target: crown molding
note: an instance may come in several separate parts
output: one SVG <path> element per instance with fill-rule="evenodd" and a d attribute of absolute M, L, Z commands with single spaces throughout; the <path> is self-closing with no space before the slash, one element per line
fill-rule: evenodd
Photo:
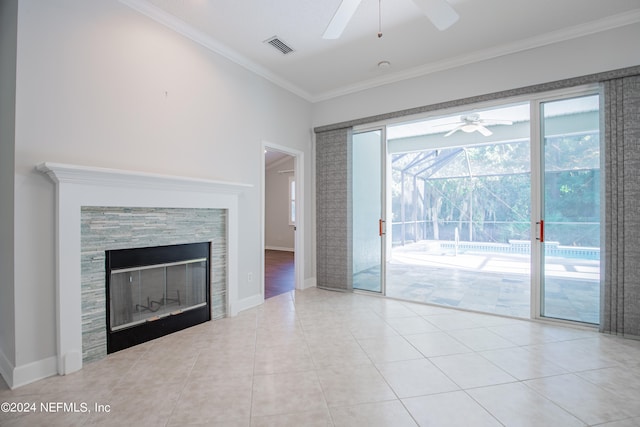
<path fill-rule="evenodd" d="M 323 93 L 312 98 L 311 102 L 319 102 L 377 87 L 427 75 L 491 59 L 582 37 L 640 22 L 640 9 L 635 9 L 634 11 L 611 16 L 606 18 L 552 32 L 486 49 L 480 50 L 468 55 L 462 55 L 387 75 L 383 77 L 378 77 Z"/>
<path fill-rule="evenodd" d="M 375 78 L 316 94 L 312 94 L 273 73 L 264 67 L 254 62 L 210 36 L 145 0 L 118 0 L 123 4 L 129 7 L 201 45 L 294 94 L 312 103 L 320 102 L 366 90 L 467 65 L 561 42 L 633 24 L 640 22 L 640 8 L 627 12 L 525 39 L 455 57 Z"/>
<path fill-rule="evenodd" d="M 182 20 L 145 0 L 118 0 L 123 4 L 157 22 L 212 51 L 279 86 L 284 89 L 306 100 L 311 102 L 312 96 L 301 88 L 281 78 L 262 66 L 252 61 L 246 57 L 210 36 L 188 24 Z"/>

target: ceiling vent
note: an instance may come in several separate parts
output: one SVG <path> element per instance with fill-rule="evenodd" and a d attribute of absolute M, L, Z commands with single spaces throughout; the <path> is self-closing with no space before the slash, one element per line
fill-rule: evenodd
<path fill-rule="evenodd" d="M 293 49 L 280 39 L 276 36 L 273 37 L 264 41 L 264 43 L 268 43 L 269 44 L 275 48 L 283 54 L 288 54 L 294 51 Z"/>

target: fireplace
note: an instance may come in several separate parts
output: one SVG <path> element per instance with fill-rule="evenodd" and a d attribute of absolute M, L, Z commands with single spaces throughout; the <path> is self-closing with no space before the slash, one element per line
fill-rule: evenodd
<path fill-rule="evenodd" d="M 238 296 L 239 195 L 252 188 L 253 185 L 159 174 L 47 162 L 37 166 L 37 170 L 47 175 L 56 184 L 56 302 L 56 356 L 45 366 L 37 366 L 39 371 L 64 375 L 80 370 L 85 362 L 101 359 L 107 355 L 107 344 L 105 258 L 107 250 L 168 245 L 207 241 L 211 244 L 210 289 L 210 317 L 214 319 L 236 315 L 243 303 Z M 25 377 L 17 381 L 23 383 L 33 381 Z"/>
<path fill-rule="evenodd" d="M 107 336 L 107 352 L 112 353 L 207 321 L 211 319 L 209 282 L 210 256 L 210 242 L 112 250 L 105 251 Z"/>

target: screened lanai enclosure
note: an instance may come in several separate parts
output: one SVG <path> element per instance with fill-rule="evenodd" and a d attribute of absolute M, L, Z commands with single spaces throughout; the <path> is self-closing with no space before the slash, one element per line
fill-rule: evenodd
<path fill-rule="evenodd" d="M 387 142 L 387 180 L 385 292 L 388 296 L 519 317 L 531 317 L 532 276 L 542 294 L 538 304 L 543 316 L 592 323 L 599 322 L 600 236 L 600 151 L 598 95 L 540 103 L 540 116 L 533 125 L 540 128 L 540 143 L 531 142 L 530 102 L 388 127 Z M 354 275 L 354 287 L 365 289 L 373 270 L 362 269 Z"/>
<path fill-rule="evenodd" d="M 510 240 L 530 240 L 530 213 L 529 192 L 530 186 L 529 143 L 524 141 L 439 149 L 392 155 L 393 244 L 404 245 L 408 242 L 429 240 L 440 241 L 442 246 L 448 246 L 444 242 L 457 243 L 460 247 L 460 241 L 489 248 L 497 243 L 506 243 Z"/>

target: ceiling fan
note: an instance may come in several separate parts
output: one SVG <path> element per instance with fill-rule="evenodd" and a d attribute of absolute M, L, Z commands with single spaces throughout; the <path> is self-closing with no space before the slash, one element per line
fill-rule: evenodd
<path fill-rule="evenodd" d="M 439 30 L 443 31 L 455 23 L 459 18 L 458 14 L 446 0 L 412 0 Z M 362 0 L 342 0 L 342 1 L 325 31 L 323 35 L 323 39 L 336 39 L 340 37 Z"/>
<path fill-rule="evenodd" d="M 493 125 L 497 124 L 508 125 L 513 125 L 512 121 L 507 120 L 485 119 L 481 119 L 477 112 L 472 114 L 466 115 L 460 117 L 460 121 L 453 124 L 457 124 L 457 126 L 443 136 L 447 137 L 459 130 L 468 133 L 476 131 L 480 133 L 484 136 L 489 136 L 493 133 L 484 125 Z"/>

